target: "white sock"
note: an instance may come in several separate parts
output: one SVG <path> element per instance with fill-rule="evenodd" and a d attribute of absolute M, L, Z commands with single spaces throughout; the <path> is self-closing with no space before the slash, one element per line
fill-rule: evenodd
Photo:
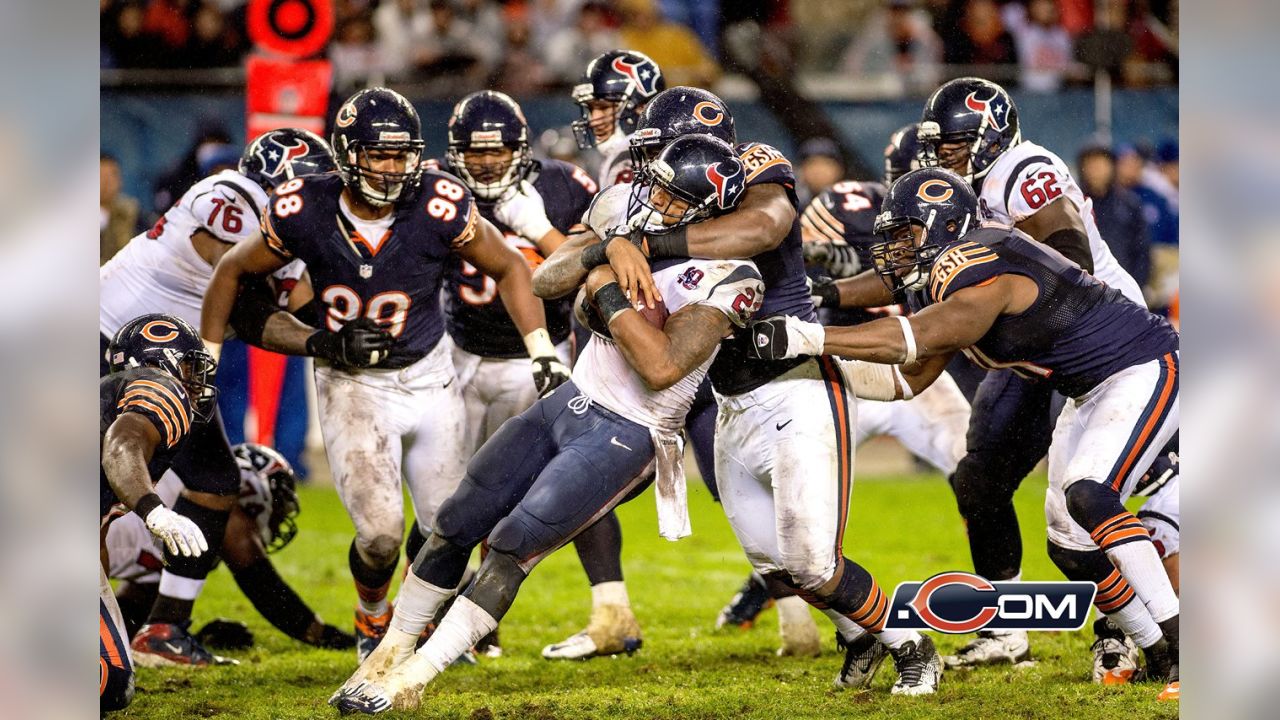
<path fill-rule="evenodd" d="M 624 581 L 610 581 L 591 586 L 593 608 L 605 605 L 612 605 L 630 607 L 629 599 L 626 586 Z"/>
<path fill-rule="evenodd" d="M 423 580 L 411 571 L 407 575 L 398 593 L 396 611 L 390 623 L 391 627 L 416 637 L 423 631 L 442 605 L 456 592 L 452 589 L 439 588 Z"/>
<path fill-rule="evenodd" d="M 1121 545 L 1106 551 L 1106 555 L 1120 572 L 1156 622 L 1160 622 L 1179 614 L 1179 601 L 1153 543 L 1145 540 Z"/>
<path fill-rule="evenodd" d="M 206 580 L 183 577 L 172 574 L 163 569 L 158 590 L 159 594 L 179 600 L 195 600 L 199 595 Z"/>
<path fill-rule="evenodd" d="M 1104 613 L 1108 619 L 1124 632 L 1141 648 L 1151 647 L 1163 637 L 1162 631 L 1144 605 L 1135 598 L 1119 610 L 1111 613 Z"/>
<path fill-rule="evenodd" d="M 812 619 L 809 613 L 809 604 L 797 595 L 777 599 L 776 604 L 778 612 L 779 627 L 780 631 L 786 626 L 812 625 Z"/>
<path fill-rule="evenodd" d="M 916 630 L 890 629 L 884 629 L 875 635 L 887 646 L 892 649 L 897 649 L 905 643 L 909 641 L 919 642 L 922 636 Z"/>
<path fill-rule="evenodd" d="M 498 621 L 486 611 L 464 596 L 460 596 L 456 600 L 429 640 L 417 651 L 435 672 L 425 679 L 429 682 L 432 678 L 464 653 L 472 648 L 478 641 L 497 627 Z"/>
<path fill-rule="evenodd" d="M 852 643 L 867 632 L 863 628 L 844 615 L 833 609 L 828 608 L 822 611 L 833 623 L 841 637 L 846 643 Z"/>

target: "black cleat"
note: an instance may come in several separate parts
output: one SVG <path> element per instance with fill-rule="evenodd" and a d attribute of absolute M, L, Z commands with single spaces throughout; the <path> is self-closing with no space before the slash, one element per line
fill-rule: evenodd
<path fill-rule="evenodd" d="M 726 606 L 720 612 L 716 621 L 716 629 L 728 626 L 736 626 L 745 630 L 751 628 L 760 613 L 773 604 L 767 587 L 760 577 L 753 573 Z"/>

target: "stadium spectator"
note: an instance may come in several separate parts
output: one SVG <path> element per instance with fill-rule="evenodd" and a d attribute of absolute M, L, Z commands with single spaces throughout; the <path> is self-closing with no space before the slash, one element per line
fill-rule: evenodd
<path fill-rule="evenodd" d="M 137 0 L 128 0 L 124 2 L 105 2 L 102 11 L 101 40 L 104 52 L 103 67 L 140 68 L 153 66 L 157 58 L 154 48 L 157 41 L 145 27 L 145 9 L 143 3 Z"/>
<path fill-rule="evenodd" d="M 425 46 L 432 31 L 433 22 L 425 0 L 394 0 L 382 3 L 373 14 L 372 20 L 376 35 L 376 41 L 383 68 L 392 80 L 404 79 L 413 67 L 415 54 Z"/>
<path fill-rule="evenodd" d="M 890 0 L 885 7 L 878 9 L 866 22 L 863 29 L 845 55 L 841 64 L 847 72 L 860 76 L 893 74 L 902 78 L 909 92 L 928 92 L 938 84 L 943 52 L 941 40 L 930 26 L 928 14 L 918 8 L 916 0 Z"/>
<path fill-rule="evenodd" d="M 184 0 L 149 0 L 146 5 L 143 23 L 145 30 L 157 38 L 163 47 L 156 49 L 167 65 L 172 65 L 182 49 L 187 45 L 191 34 L 191 24 L 184 7 L 188 3 Z"/>
<path fill-rule="evenodd" d="M 968 0 L 959 7 L 955 23 L 943 21 L 944 59 L 948 64 L 975 65 L 1010 64 L 1016 62 L 1013 40 L 1005 28 L 1001 18 L 999 8 L 994 0 Z"/>
<path fill-rule="evenodd" d="M 104 264 L 130 240 L 139 230 L 139 204 L 136 199 L 123 194 L 120 167 L 118 161 L 112 156 L 102 152 L 100 156 L 100 265 Z"/>
<path fill-rule="evenodd" d="M 337 30 L 335 42 L 330 46 L 329 56 L 333 66 L 333 79 L 335 90 L 338 94 L 375 82 L 379 82 L 384 68 L 377 43 L 377 33 L 369 14 L 361 14 L 344 21 Z"/>
<path fill-rule="evenodd" d="M 544 61 L 543 55 L 532 43 L 532 31 L 528 9 L 523 3 L 516 2 L 506 6 L 504 15 L 506 20 L 505 33 L 506 47 L 501 62 L 487 86 L 514 95 L 528 95 L 543 90 L 554 83 L 555 77 Z"/>
<path fill-rule="evenodd" d="M 685 26 L 693 30 L 704 47 L 714 56 L 718 54 L 721 11 L 721 0 L 658 0 L 660 14 L 667 19 Z"/>
<path fill-rule="evenodd" d="M 1178 285 L 1178 219 L 1177 190 L 1173 179 L 1177 178 L 1177 145 L 1172 143 L 1165 143 L 1154 153 L 1155 163 L 1149 163 L 1141 152 L 1132 145 L 1121 145 L 1117 150 L 1117 177 L 1120 184 L 1131 189 L 1140 198 L 1144 217 L 1150 230 L 1152 245 L 1151 275 L 1144 289 L 1150 306 L 1155 310 L 1166 308 L 1176 294 Z M 1160 168 L 1168 166 L 1168 171 L 1162 172 Z"/>
<path fill-rule="evenodd" d="M 1151 246 L 1146 222 L 1143 216 L 1142 201 L 1134 192 L 1116 183 L 1115 156 L 1109 148 L 1091 144 L 1082 150 L 1078 159 L 1079 176 L 1082 190 L 1092 200 L 1094 217 L 1100 233 L 1107 243 L 1120 264 L 1140 286 L 1146 287 L 1151 271 Z"/>
<path fill-rule="evenodd" d="M 201 127 L 191 148 L 173 168 L 157 179 L 153 187 L 152 212 L 157 217 L 169 209 L 172 204 L 178 200 L 187 189 L 210 173 L 202 171 L 202 159 L 206 160 L 212 156 L 222 154 L 227 156 L 234 155 L 238 162 L 239 149 L 230 148 L 231 136 L 219 125 L 206 122 Z"/>
<path fill-rule="evenodd" d="M 581 78 L 583 70 L 591 59 L 609 50 L 623 46 L 616 29 L 611 25 L 611 16 L 608 3 L 603 0 L 587 0 L 580 9 L 575 20 L 558 29 L 541 45 L 546 63 L 554 78 L 562 84 L 572 85 Z M 530 21 L 533 28 L 538 26 L 532 22 L 538 17 L 531 11 Z"/>
<path fill-rule="evenodd" d="M 661 68 L 669 86 L 688 85 L 699 87 L 711 87 L 720 76 L 720 68 L 699 42 L 696 35 L 686 27 L 663 19 L 658 13 L 654 0 L 619 0 L 618 6 L 624 17 L 620 35 L 624 47 L 644 53 L 654 60 Z"/>
<path fill-rule="evenodd" d="M 1004 5 L 1003 18 L 1015 41 L 1020 69 L 1020 80 L 1023 88 L 1038 92 L 1053 92 L 1060 88 L 1072 61 L 1073 45 L 1071 37 L 1061 23 L 1057 0 L 1032 0 L 1025 6 L 1015 2 Z"/>
<path fill-rule="evenodd" d="M 836 142 L 826 137 L 813 137 L 800 144 L 797 155 L 799 162 L 797 193 L 802 207 L 807 205 L 811 199 L 821 193 L 844 177 L 845 170 L 842 153 Z"/>
<path fill-rule="evenodd" d="M 415 59 L 416 68 L 415 79 L 426 80 L 431 93 L 444 95 L 459 95 L 483 84 L 499 59 L 501 36 L 484 36 L 468 18 L 462 15 L 450 0 L 431 0 L 429 5 L 432 21 L 432 30 Z"/>
<path fill-rule="evenodd" d="M 233 67 L 240 64 L 242 52 L 238 46 L 235 34 L 230 31 L 226 17 L 216 4 L 207 0 L 196 8 L 191 21 L 192 31 L 190 40 L 182 54 L 185 58 L 183 66 L 195 68 Z"/>

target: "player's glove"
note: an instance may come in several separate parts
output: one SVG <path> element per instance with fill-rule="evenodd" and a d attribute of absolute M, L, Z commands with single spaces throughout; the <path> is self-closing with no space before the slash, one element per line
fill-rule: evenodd
<path fill-rule="evenodd" d="M 503 196 L 494 207 L 495 218 L 521 236 L 535 242 L 543 237 L 554 228 L 548 219 L 544 201 L 540 194 L 528 180 L 522 180 L 517 186 Z"/>
<path fill-rule="evenodd" d="M 802 242 L 802 254 L 806 264 L 815 265 L 823 267 L 836 279 L 851 277 L 857 274 L 862 269 L 860 261 L 853 247 L 845 243 L 837 243 L 825 240 Z"/>
<path fill-rule="evenodd" d="M 792 316 L 779 316 L 755 322 L 750 326 L 750 336 L 752 340 L 751 356 L 757 359 L 768 360 L 779 360 L 805 356 L 822 354 L 825 341 L 825 331 L 822 325 L 800 320 Z"/>
<path fill-rule="evenodd" d="M 839 308 L 839 293 L 834 280 L 828 277 L 821 277 L 817 279 L 807 278 L 807 282 L 810 292 L 811 300 L 816 308 Z"/>
<path fill-rule="evenodd" d="M 541 356 L 532 358 L 534 382 L 539 396 L 544 396 L 570 379 L 570 371 L 555 355 L 550 356 Z"/>
<path fill-rule="evenodd" d="M 375 366 L 387 357 L 394 340 L 390 334 L 372 319 L 363 317 L 346 323 L 340 331 L 336 332 L 325 330 L 317 331 L 306 340 L 306 351 L 311 356 L 325 358 L 336 364 L 347 367 L 364 368 Z"/>
<path fill-rule="evenodd" d="M 171 554 L 191 557 L 200 555 L 208 549 L 208 544 L 200 528 L 190 519 L 162 505 L 158 505 L 147 513 L 144 519 L 145 525 L 152 534 L 163 541 Z"/>
<path fill-rule="evenodd" d="M 344 650 L 356 647 L 356 640 L 354 635 L 332 625 L 316 622 L 308 631 L 303 641 L 312 646 L 329 649 Z"/>
<path fill-rule="evenodd" d="M 245 623 L 223 618 L 219 618 L 207 623 L 198 631 L 194 635 L 195 639 L 203 645 L 223 649 L 245 650 L 251 648 L 254 642 L 254 636 Z"/>

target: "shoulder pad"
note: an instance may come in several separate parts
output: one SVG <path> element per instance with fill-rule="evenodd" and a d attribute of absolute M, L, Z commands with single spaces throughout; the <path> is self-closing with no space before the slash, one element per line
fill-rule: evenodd
<path fill-rule="evenodd" d="M 941 302 L 951 293 L 962 288 L 980 284 L 1001 273 L 1003 264 L 995 251 L 984 245 L 969 241 L 962 241 L 946 249 L 934 263 L 929 278 L 929 296 L 935 302 Z"/>
<path fill-rule="evenodd" d="M 120 413 L 131 412 L 143 415 L 156 427 L 166 448 L 172 448 L 190 432 L 192 417 L 189 399 L 182 385 L 167 374 L 156 371 L 144 373 L 130 380 L 121 391 L 116 407 Z"/>
<path fill-rule="evenodd" d="M 763 303 L 764 287 L 762 278 L 755 264 L 746 260 L 694 260 L 682 265 L 682 269 L 663 288 L 664 296 L 678 300 L 671 305 L 678 305 L 673 312 L 685 306 L 697 304 L 707 305 L 722 311 L 735 326 L 743 327 Z"/>

